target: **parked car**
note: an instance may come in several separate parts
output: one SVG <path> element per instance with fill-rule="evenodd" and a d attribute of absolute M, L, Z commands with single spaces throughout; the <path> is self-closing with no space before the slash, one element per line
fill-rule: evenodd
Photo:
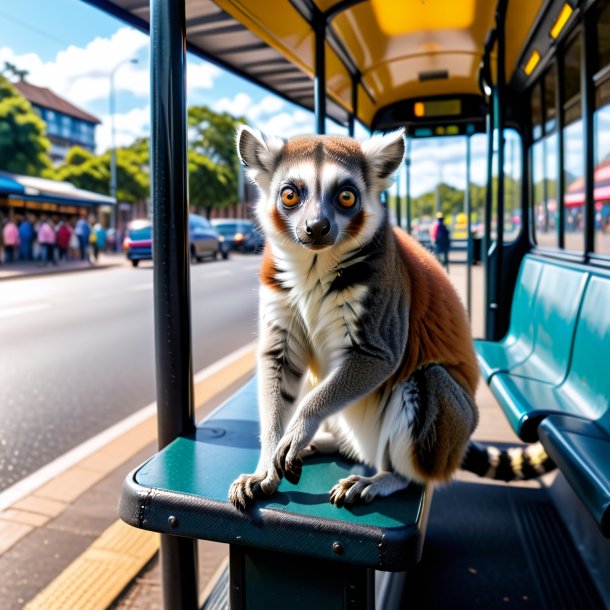
<path fill-rule="evenodd" d="M 200 262 L 206 256 L 217 258 L 219 254 L 224 260 L 228 257 L 229 247 L 214 228 L 210 224 L 208 220 L 195 214 L 189 214 L 189 235 L 191 259 Z M 124 241 L 123 246 L 127 257 L 134 267 L 138 265 L 140 260 L 152 260 L 152 223 L 147 219 L 140 219 L 130 222 L 128 229 L 128 235 Z"/>
<path fill-rule="evenodd" d="M 213 227 L 217 230 L 231 250 L 236 250 L 246 252 L 260 252 L 264 245 L 264 240 L 252 222 L 248 220 L 227 218 L 225 219 L 212 219 L 211 222 Z"/>

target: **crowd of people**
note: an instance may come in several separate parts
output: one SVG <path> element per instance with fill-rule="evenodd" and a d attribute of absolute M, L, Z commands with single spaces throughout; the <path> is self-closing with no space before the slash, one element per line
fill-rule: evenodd
<path fill-rule="evenodd" d="M 69 260 L 81 260 L 93 264 L 98 260 L 99 253 L 113 247 L 105 227 L 92 216 L 88 217 L 59 218 L 43 215 L 36 217 L 30 214 L 19 217 L 12 215 L 3 218 L 0 214 L 0 264 L 8 264 L 19 261 L 36 262 L 41 266 L 56 265 Z"/>

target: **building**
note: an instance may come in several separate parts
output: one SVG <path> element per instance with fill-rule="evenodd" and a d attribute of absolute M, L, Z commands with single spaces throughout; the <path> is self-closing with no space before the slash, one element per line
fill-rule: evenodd
<path fill-rule="evenodd" d="M 79 146 L 94 153 L 95 145 L 95 126 L 101 123 L 98 118 L 82 110 L 54 93 L 50 89 L 33 85 L 23 80 L 12 84 L 31 104 L 34 109 L 47 124 L 47 135 L 51 143 L 50 157 L 55 164 L 59 164 L 65 160 L 68 150 L 74 146 Z"/>

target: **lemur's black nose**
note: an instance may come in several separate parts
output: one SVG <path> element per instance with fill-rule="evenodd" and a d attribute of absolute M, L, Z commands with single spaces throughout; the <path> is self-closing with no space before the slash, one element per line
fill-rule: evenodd
<path fill-rule="evenodd" d="M 325 236 L 329 233 L 331 226 L 330 220 L 326 217 L 323 216 L 315 220 L 306 220 L 305 227 L 307 235 L 311 236 L 313 240 L 317 240 Z"/>

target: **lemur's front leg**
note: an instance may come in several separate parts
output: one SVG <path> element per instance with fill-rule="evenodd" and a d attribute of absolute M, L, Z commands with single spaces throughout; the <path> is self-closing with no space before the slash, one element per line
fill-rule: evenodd
<path fill-rule="evenodd" d="M 319 426 L 324 419 L 371 393 L 390 377 L 396 366 L 396 359 L 391 353 L 352 351 L 345 358 L 326 378 L 303 398 L 291 420 L 287 430 L 277 447 L 273 461 L 277 473 L 295 484 L 301 476 L 302 463 L 301 454 L 312 440 Z"/>
<path fill-rule="evenodd" d="M 281 479 L 273 463 L 273 455 L 294 410 L 294 405 L 306 367 L 306 355 L 302 344 L 298 337 L 277 326 L 266 325 L 261 334 L 258 358 L 258 397 L 261 438 L 261 452 L 256 472 L 252 474 L 243 474 L 235 480 L 229 491 L 229 499 L 239 510 L 244 510 L 253 503 L 258 496 L 271 495 L 275 492 Z"/>

